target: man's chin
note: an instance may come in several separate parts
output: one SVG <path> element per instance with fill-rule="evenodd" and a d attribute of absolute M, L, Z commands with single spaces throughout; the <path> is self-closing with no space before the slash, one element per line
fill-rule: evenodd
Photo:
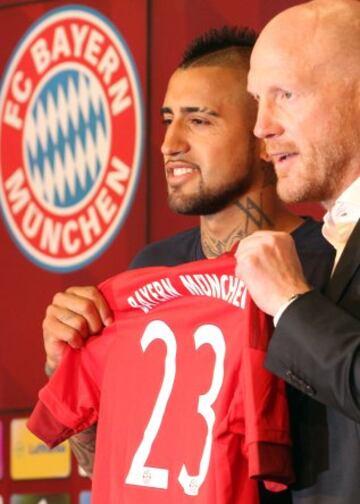
<path fill-rule="evenodd" d="M 281 201 L 287 204 L 298 203 L 304 201 L 301 194 L 291 189 L 282 187 L 278 184 L 277 187 L 277 194 Z"/>
<path fill-rule="evenodd" d="M 182 215 L 201 215 L 201 211 L 200 213 L 195 209 L 193 204 L 191 204 L 188 202 L 180 201 L 176 199 L 170 199 L 169 197 L 168 202 L 169 208 L 175 213 Z"/>
<path fill-rule="evenodd" d="M 314 189 L 303 184 L 287 178 L 287 180 L 283 179 L 278 179 L 276 189 L 280 200 L 287 204 L 300 203 L 314 201 L 317 199 Z"/>
<path fill-rule="evenodd" d="M 245 194 L 248 189 L 251 180 L 243 179 L 236 181 L 231 185 L 220 187 L 211 191 L 200 190 L 195 193 L 189 194 L 185 194 L 184 192 L 172 191 L 168 193 L 168 202 L 169 206 L 174 212 L 185 215 L 195 215 L 199 216 L 208 215 L 212 215 L 221 211 L 234 202 L 236 199 Z"/>

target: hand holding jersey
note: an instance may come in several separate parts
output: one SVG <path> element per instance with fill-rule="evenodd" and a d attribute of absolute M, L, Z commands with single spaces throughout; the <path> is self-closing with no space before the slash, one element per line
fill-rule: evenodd
<path fill-rule="evenodd" d="M 244 280 L 255 303 L 265 312 L 274 316 L 285 303 L 295 295 L 305 293 L 311 289 L 305 279 L 292 237 L 287 233 L 267 231 L 259 231 L 241 240 L 235 255 L 237 260 L 236 273 Z"/>
<path fill-rule="evenodd" d="M 80 348 L 88 337 L 98 333 L 105 327 L 111 324 L 113 320 L 113 315 L 105 299 L 99 290 L 95 287 L 81 286 L 83 287 L 72 287 L 63 292 L 57 293 L 52 300 L 52 304 L 48 306 L 43 324 L 43 332 L 44 346 L 47 358 L 46 362 L 49 373 L 57 368 L 60 362 L 67 345 L 69 345 L 73 348 Z"/>
<path fill-rule="evenodd" d="M 257 504 L 259 500 L 257 480 L 265 480 L 268 488 L 278 491 L 293 480 L 287 405 L 284 383 L 263 368 L 263 364 L 272 322 L 257 309 L 248 296 L 243 282 L 234 276 L 235 261 L 232 256 L 224 256 L 214 260 L 198 261 L 172 268 L 156 267 L 126 272 L 103 283 L 102 290 L 115 315 L 115 324 L 105 329 L 101 337 L 91 338 L 81 351 L 68 350 L 60 367 L 40 394 L 40 400 L 29 422 L 30 429 L 49 444 L 53 445 L 98 422 L 92 501 L 96 503 L 134 502 L 151 503 L 186 502 L 226 504 Z"/>

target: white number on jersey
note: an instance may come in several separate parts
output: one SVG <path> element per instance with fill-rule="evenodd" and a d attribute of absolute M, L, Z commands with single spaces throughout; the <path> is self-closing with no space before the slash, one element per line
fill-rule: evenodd
<path fill-rule="evenodd" d="M 140 486 L 148 486 L 164 489 L 168 487 L 168 470 L 155 467 L 144 466 L 149 455 L 152 445 L 159 430 L 174 383 L 176 370 L 176 340 L 174 334 L 168 326 L 168 325 L 161 321 L 152 321 L 147 327 L 141 339 L 142 350 L 145 351 L 150 343 L 157 339 L 163 340 L 166 345 L 166 352 L 164 376 L 162 384 L 149 422 L 144 432 L 143 438 L 134 456 L 128 475 L 126 479 L 126 483 Z"/>
<path fill-rule="evenodd" d="M 145 330 L 141 340 L 141 345 L 143 352 L 155 340 L 162 340 L 166 346 L 166 354 L 163 381 L 149 421 L 144 432 L 143 438 L 133 458 L 129 472 L 125 480 L 127 484 L 165 489 L 168 488 L 168 470 L 164 468 L 145 466 L 154 441 L 159 431 L 173 387 L 176 375 L 176 355 L 177 345 L 175 335 L 168 325 L 162 321 L 151 321 Z M 205 344 L 210 344 L 216 356 L 211 386 L 207 393 L 199 397 L 197 412 L 204 418 L 208 429 L 203 451 L 199 466 L 199 473 L 195 475 L 189 475 L 186 466 L 182 466 L 178 479 L 186 494 L 191 495 L 197 495 L 201 486 L 205 480 L 209 466 L 212 444 L 213 428 L 215 421 L 215 414 L 212 406 L 220 392 L 224 376 L 225 342 L 223 334 L 217 326 L 208 324 L 200 326 L 194 334 L 195 350 Z"/>
<path fill-rule="evenodd" d="M 215 401 L 220 391 L 223 382 L 224 372 L 225 344 L 223 335 L 219 328 L 213 325 L 202 325 L 195 333 L 194 337 L 196 349 L 207 343 L 212 346 L 216 357 L 211 387 L 207 393 L 199 397 L 197 412 L 202 415 L 206 422 L 208 430 L 203 452 L 200 462 L 200 470 L 198 475 L 190 476 L 185 465 L 182 466 L 178 480 L 183 488 L 185 493 L 189 495 L 197 495 L 200 488 L 206 477 L 209 465 L 212 445 L 212 434 L 215 421 L 215 413 L 211 406 Z"/>

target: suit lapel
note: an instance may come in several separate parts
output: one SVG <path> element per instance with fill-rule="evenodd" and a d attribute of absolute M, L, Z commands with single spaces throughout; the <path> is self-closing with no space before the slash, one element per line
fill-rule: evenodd
<path fill-rule="evenodd" d="M 325 293 L 327 296 L 335 302 L 338 302 L 342 294 L 353 277 L 360 264 L 360 221 L 359 219 L 348 241 L 332 276 L 328 283 Z"/>

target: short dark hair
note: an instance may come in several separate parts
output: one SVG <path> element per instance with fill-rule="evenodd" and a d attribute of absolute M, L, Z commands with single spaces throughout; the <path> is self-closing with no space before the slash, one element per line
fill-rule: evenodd
<path fill-rule="evenodd" d="M 232 53 L 237 53 L 241 55 L 245 54 L 249 58 L 252 49 L 257 39 L 257 34 L 254 30 L 247 27 L 227 26 L 220 28 L 212 28 L 192 41 L 185 50 L 181 61 L 179 67 L 185 69 L 191 66 L 213 64 L 219 63 L 224 59 L 228 59 L 225 55 Z"/>

